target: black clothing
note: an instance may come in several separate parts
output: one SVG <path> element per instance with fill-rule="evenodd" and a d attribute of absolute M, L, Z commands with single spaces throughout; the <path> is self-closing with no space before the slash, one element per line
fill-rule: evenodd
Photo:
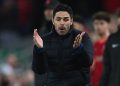
<path fill-rule="evenodd" d="M 104 67 L 103 76 L 100 83 L 100 86 L 120 86 L 120 27 L 118 31 L 118 32 L 111 35 L 108 39 L 105 50 L 104 59 Z"/>
<path fill-rule="evenodd" d="M 93 53 L 92 44 L 90 40 L 90 39 L 87 34 L 84 35 L 80 47 L 74 49 L 73 47 L 73 43 L 77 34 L 82 33 L 72 29 L 65 35 L 63 36 L 58 35 L 54 29 L 52 29 L 54 30 L 42 38 L 43 40 L 43 44 L 44 48 L 38 48 L 35 46 L 34 45 L 33 55 L 33 59 L 32 68 L 33 70 L 36 74 L 45 75 L 44 80 L 46 80 L 44 84 L 42 85 L 46 84 L 48 86 L 86 86 L 87 81 L 86 76 L 85 74 L 84 76 L 82 69 L 85 68 L 89 68 L 92 63 L 92 55 Z"/>

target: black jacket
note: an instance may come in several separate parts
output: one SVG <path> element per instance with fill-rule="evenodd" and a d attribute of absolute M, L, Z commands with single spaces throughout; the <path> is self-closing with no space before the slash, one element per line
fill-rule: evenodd
<path fill-rule="evenodd" d="M 84 35 L 82 40 L 82 44 L 78 48 L 74 49 L 73 47 L 73 43 L 77 34 L 82 33 L 72 29 L 67 34 L 63 36 L 59 36 L 56 32 L 55 30 L 46 35 L 42 38 L 43 40 L 43 44 L 44 48 L 38 48 L 35 46 L 34 45 L 33 55 L 33 59 L 32 68 L 34 72 L 41 75 L 47 73 L 46 82 L 47 86 L 86 86 L 86 84 L 88 81 L 89 80 L 85 77 L 88 76 L 86 70 L 85 71 L 86 67 L 88 70 L 89 68 L 92 63 L 92 57 L 93 51 L 92 44 L 90 40 L 90 39 L 87 34 Z"/>
<path fill-rule="evenodd" d="M 108 39 L 105 50 L 104 57 L 104 69 L 102 79 L 100 83 L 100 86 L 120 86 L 120 27 L 118 31 L 118 32 L 114 34 L 111 35 Z"/>

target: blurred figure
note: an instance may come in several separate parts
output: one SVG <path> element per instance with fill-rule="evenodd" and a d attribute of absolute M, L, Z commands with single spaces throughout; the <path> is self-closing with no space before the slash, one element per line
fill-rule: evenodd
<path fill-rule="evenodd" d="M 15 86 L 34 86 L 33 83 L 34 83 L 34 79 L 33 72 L 32 71 L 27 69 L 28 70 L 24 70 L 26 71 L 20 73 L 16 75 L 16 80 L 17 78 Z"/>
<path fill-rule="evenodd" d="M 87 32 L 87 30 L 84 19 L 78 15 L 75 15 L 74 17 L 73 26 L 76 30 L 83 31 Z"/>
<path fill-rule="evenodd" d="M 109 14 L 104 12 L 100 12 L 96 13 L 93 17 L 93 26 L 97 35 L 95 36 L 98 36 L 98 40 L 94 43 L 94 53 L 93 64 L 91 68 L 91 73 L 92 85 L 95 86 L 99 86 L 98 83 L 99 85 L 99 80 L 100 80 L 103 69 L 103 53 L 106 42 L 107 39 L 109 35 L 109 31 L 111 19 Z"/>
<path fill-rule="evenodd" d="M 17 83 L 16 80 L 17 82 L 16 75 L 17 73 L 18 75 L 19 66 L 18 68 L 17 58 L 15 54 L 10 54 L 9 56 L 8 54 L 7 61 L 7 62 L 0 67 L 1 68 L 1 72 L 5 75 L 9 82 L 9 86 L 13 86 Z"/>
<path fill-rule="evenodd" d="M 4 66 L 3 64 L 1 68 L 2 72 L 6 75 L 11 75 L 15 73 L 15 69 L 17 66 L 17 56 L 16 58 L 15 54 L 10 54 L 7 58 L 7 63 L 5 63 Z"/>
<path fill-rule="evenodd" d="M 46 2 L 45 7 L 46 7 L 44 11 L 44 15 L 45 19 L 43 22 L 42 28 L 41 26 L 39 33 L 40 31 L 41 36 L 42 36 L 47 33 L 51 31 L 52 26 L 52 22 L 53 10 L 59 3 L 57 0 L 52 0 L 49 2 L 48 3 L 49 0 L 46 0 Z"/>
<path fill-rule="evenodd" d="M 116 32 L 117 30 L 117 23 L 116 18 L 113 14 L 111 17 L 111 26 L 109 30 L 110 34 L 112 34 Z"/>
<path fill-rule="evenodd" d="M 14 30 L 16 28 L 17 22 L 17 11 L 16 0 L 0 0 L 1 1 L 0 6 L 0 30 L 5 30 L 3 31 L 8 30 L 6 31 L 10 30 Z"/>
<path fill-rule="evenodd" d="M 26 86 L 33 86 L 34 84 L 34 75 L 32 71 L 31 70 L 27 70 L 25 74 L 24 78 L 26 82 Z"/>
<path fill-rule="evenodd" d="M 105 49 L 104 56 L 104 70 L 102 78 L 100 85 L 101 86 L 120 86 L 120 9 L 117 14 L 117 23 L 118 31 L 115 33 L 111 35 L 110 36 L 108 39 Z"/>

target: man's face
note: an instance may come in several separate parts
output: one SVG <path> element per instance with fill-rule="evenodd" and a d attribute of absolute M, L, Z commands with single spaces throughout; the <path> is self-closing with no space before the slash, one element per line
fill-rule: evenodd
<path fill-rule="evenodd" d="M 93 25 L 95 30 L 97 34 L 101 36 L 102 35 L 106 33 L 106 31 L 108 31 L 110 26 L 109 23 L 103 20 L 94 20 Z"/>
<path fill-rule="evenodd" d="M 73 20 L 70 16 L 68 12 L 64 11 L 60 11 L 58 12 L 57 12 L 52 20 L 53 24 L 55 27 L 56 32 L 60 35 L 64 35 L 68 33 L 69 30 L 71 25 L 72 25 L 73 21 Z"/>

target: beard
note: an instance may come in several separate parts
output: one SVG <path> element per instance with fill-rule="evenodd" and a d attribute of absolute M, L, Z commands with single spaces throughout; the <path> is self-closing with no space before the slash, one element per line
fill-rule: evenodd
<path fill-rule="evenodd" d="M 59 27 L 57 31 L 59 35 L 66 35 L 68 32 L 69 30 L 70 29 L 63 26 L 61 27 Z"/>

